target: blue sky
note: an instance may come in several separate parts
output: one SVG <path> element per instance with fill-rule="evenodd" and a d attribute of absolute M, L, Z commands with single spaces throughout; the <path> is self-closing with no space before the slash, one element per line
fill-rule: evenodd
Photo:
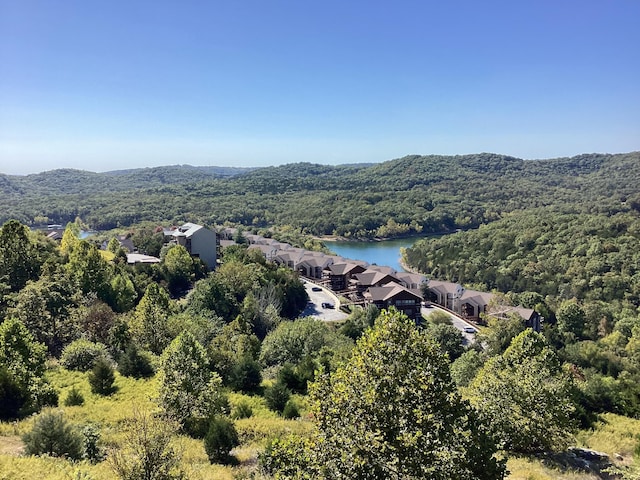
<path fill-rule="evenodd" d="M 453 154 L 496 152 L 529 159 L 567 156 L 592 152 L 626 152 L 640 149 L 640 2 L 636 0 L 524 1 L 321 1 L 174 1 L 0 0 L 0 173 L 23 174 L 68 167 L 95 171 L 174 164 L 238 166 L 261 166 L 304 161 L 330 164 L 381 161 L 412 154 Z"/>

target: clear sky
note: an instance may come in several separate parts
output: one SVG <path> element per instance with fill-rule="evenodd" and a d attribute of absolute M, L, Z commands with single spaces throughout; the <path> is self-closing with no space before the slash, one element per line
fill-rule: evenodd
<path fill-rule="evenodd" d="M 410 154 L 454 154 L 494 152 L 532 159 L 600 152 L 626 152 L 640 149 L 640 0 L 556 0 L 518 1 L 396 0 L 390 1 L 164 0 L 0 0 L 0 173 L 23 174 L 67 167 L 97 171 L 172 164 L 239 166 L 260 166 L 305 161 L 329 164 L 382 161 Z"/>

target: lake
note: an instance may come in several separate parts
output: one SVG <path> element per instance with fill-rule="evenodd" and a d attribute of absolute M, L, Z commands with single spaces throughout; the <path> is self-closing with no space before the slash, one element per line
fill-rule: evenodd
<path fill-rule="evenodd" d="M 366 261 L 370 264 L 376 264 L 382 266 L 389 266 L 400 272 L 405 271 L 400 264 L 400 249 L 410 247 L 422 237 L 413 237 L 409 238 L 396 239 L 372 242 L 353 241 L 349 242 L 341 241 L 329 242 L 325 242 L 325 246 L 338 255 L 349 259 Z"/>

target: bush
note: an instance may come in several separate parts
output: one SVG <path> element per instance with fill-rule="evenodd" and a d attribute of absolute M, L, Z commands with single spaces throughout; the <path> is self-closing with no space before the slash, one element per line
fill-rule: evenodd
<path fill-rule="evenodd" d="M 26 453 L 30 455 L 48 455 L 58 457 L 63 457 L 76 460 L 81 459 L 83 455 L 83 436 L 72 426 L 68 424 L 62 413 L 51 410 L 41 413 L 36 419 L 32 430 L 23 436 Z"/>
<path fill-rule="evenodd" d="M 281 413 L 285 407 L 291 395 L 291 391 L 281 382 L 276 382 L 273 386 L 269 387 L 265 390 L 264 397 L 266 401 L 267 405 L 270 409 L 275 411 Z"/>
<path fill-rule="evenodd" d="M 35 402 L 34 402 L 38 410 L 45 407 L 57 407 L 59 402 L 59 396 L 57 390 L 51 385 L 45 381 L 40 381 L 35 388 L 35 390 L 32 394 L 34 398 Z"/>
<path fill-rule="evenodd" d="M 99 358 L 92 370 L 89 374 L 89 378 L 88 378 L 92 393 L 102 395 L 109 395 L 115 391 L 114 384 L 115 379 L 114 370 L 111 364 L 104 358 Z"/>
<path fill-rule="evenodd" d="M 250 418 L 253 414 L 252 406 L 245 401 L 241 401 L 243 402 L 238 403 L 232 411 L 231 416 L 234 419 Z"/>
<path fill-rule="evenodd" d="M 84 404 L 84 398 L 82 394 L 78 388 L 73 386 L 67 395 L 64 401 L 64 406 L 80 406 Z"/>
<path fill-rule="evenodd" d="M 61 365 L 70 370 L 88 371 L 92 369 L 98 358 L 109 358 L 107 348 L 104 344 L 91 342 L 84 339 L 80 339 L 74 341 L 64 348 L 60 360 Z"/>
<path fill-rule="evenodd" d="M 137 347 L 133 342 L 126 349 L 124 353 L 118 358 L 118 369 L 121 375 L 129 377 L 142 378 L 153 376 L 154 372 L 154 369 L 148 354 L 139 351 Z"/>
<path fill-rule="evenodd" d="M 305 478 L 303 474 L 311 470 L 307 464 L 309 458 L 302 454 L 307 447 L 303 437 L 295 435 L 289 435 L 282 438 L 275 438 L 268 443 L 264 451 L 260 454 L 258 459 L 260 470 L 271 478 L 279 474 L 280 478 Z"/>
<path fill-rule="evenodd" d="M 228 385 L 234 390 L 250 393 L 258 391 L 262 380 L 261 367 L 259 363 L 248 355 L 239 359 L 233 366 L 229 375 Z"/>
<path fill-rule="evenodd" d="M 208 431 L 210 422 L 210 418 L 202 417 L 190 417 L 185 420 L 182 429 L 184 432 L 192 438 L 199 439 L 203 439 L 206 435 Z"/>
<path fill-rule="evenodd" d="M 283 410 L 282 415 L 285 419 L 292 419 L 299 418 L 300 414 L 296 404 L 291 400 L 289 400 L 286 404 Z"/>
<path fill-rule="evenodd" d="M 205 437 L 204 442 L 205 450 L 211 463 L 215 463 L 230 464 L 234 462 L 234 458 L 230 455 L 230 451 L 239 444 L 238 434 L 232 421 L 225 417 L 221 416 L 216 416 L 211 419 L 208 432 Z"/>
<path fill-rule="evenodd" d="M 135 411 L 134 416 L 128 423 L 128 427 L 124 431 L 124 437 L 120 449 L 114 451 L 108 458 L 111 467 L 119 479 L 126 480 L 160 479 L 165 480 L 183 480 L 187 478 L 181 467 L 181 452 L 175 448 L 172 440 L 176 431 L 176 425 L 167 419 L 154 417 L 145 412 Z"/>
<path fill-rule="evenodd" d="M 307 393 L 307 387 L 309 382 L 313 381 L 315 376 L 316 364 L 312 357 L 306 355 L 296 367 L 289 363 L 285 364 L 280 370 L 277 377 L 278 381 L 283 384 L 293 392 L 303 394 L 303 395 Z"/>
<path fill-rule="evenodd" d="M 93 463 L 101 462 L 106 456 L 104 451 L 100 444 L 100 431 L 95 425 L 87 425 L 82 428 L 81 433 L 83 437 L 83 458 L 88 460 Z"/>
<path fill-rule="evenodd" d="M 6 420 L 18 417 L 21 409 L 27 403 L 29 396 L 27 391 L 7 368 L 0 366 L 0 420 Z"/>

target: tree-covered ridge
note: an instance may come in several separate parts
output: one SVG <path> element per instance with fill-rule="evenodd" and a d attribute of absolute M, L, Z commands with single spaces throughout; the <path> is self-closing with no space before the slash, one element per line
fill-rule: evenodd
<path fill-rule="evenodd" d="M 58 194 L 84 194 L 115 191 L 126 191 L 163 185 L 191 183 L 198 183 L 208 179 L 228 178 L 247 173 L 253 169 L 247 168 L 225 167 L 196 167 L 188 165 L 169 166 L 110 171 L 102 173 L 73 169 L 59 169 L 23 176 L 16 176 L 0 174 L 0 191 L 5 194 L 18 193 L 27 195 L 35 194 L 48 196 Z"/>
<path fill-rule="evenodd" d="M 479 285 L 484 289 L 517 292 L 531 291 L 562 298 L 577 298 L 582 300 L 625 301 L 640 306 L 640 216 L 636 210 L 611 216 L 596 214 L 557 213 L 547 209 L 510 214 L 496 222 L 481 226 L 479 229 L 438 238 L 423 239 L 405 251 L 409 263 L 432 277 Z"/>
<path fill-rule="evenodd" d="M 143 222 L 176 222 L 188 211 L 193 221 L 212 224 L 227 221 L 258 228 L 285 224 L 313 235 L 339 235 L 352 238 L 390 237 L 415 233 L 443 232 L 475 227 L 499 219 L 507 212 L 547 206 L 567 211 L 595 212 L 613 214 L 630 210 L 640 199 L 632 187 L 640 181 L 640 152 L 615 155 L 590 154 L 566 159 L 528 161 L 496 154 L 481 154 L 458 156 L 409 156 L 375 165 L 326 166 L 303 163 L 258 169 L 230 177 L 208 176 L 191 167 L 167 167 L 137 170 L 130 174 L 98 174 L 65 170 L 24 177 L 0 177 L 4 194 L 0 199 L 1 220 L 15 218 L 26 224 L 43 223 L 65 223 L 79 216 L 93 228 L 108 229 Z"/>

